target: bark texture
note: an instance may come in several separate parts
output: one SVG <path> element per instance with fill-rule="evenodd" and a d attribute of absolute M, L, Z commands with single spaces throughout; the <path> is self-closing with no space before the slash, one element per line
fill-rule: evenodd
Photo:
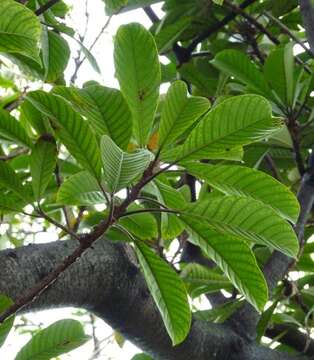
<path fill-rule="evenodd" d="M 29 305 L 23 312 L 59 307 L 72 306 L 86 309 L 94 313 L 101 318 L 135 344 L 150 354 L 156 359 L 171 360 L 186 360 L 190 359 L 209 360 L 213 359 L 226 360 L 282 360 L 294 359 L 287 355 L 270 350 L 245 339 L 233 331 L 228 325 L 215 324 L 194 320 L 188 337 L 180 346 L 172 347 L 158 311 L 149 293 L 136 261 L 131 247 L 121 243 L 114 243 L 102 238 L 75 263 L 63 273 L 59 277 L 55 283 Z M 71 253 L 78 245 L 74 239 L 43 244 L 29 245 L 13 250 L 5 250 L 0 252 L 0 292 L 6 294 L 15 300 L 53 269 L 62 262 L 63 258 Z"/>

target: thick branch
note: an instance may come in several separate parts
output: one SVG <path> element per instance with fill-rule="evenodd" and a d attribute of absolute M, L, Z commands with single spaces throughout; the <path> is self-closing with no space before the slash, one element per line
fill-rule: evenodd
<path fill-rule="evenodd" d="M 178 360 L 196 359 L 201 360 L 265 360 L 286 360 L 294 358 L 257 345 L 247 343 L 225 325 L 212 324 L 194 320 L 188 337 L 180 346 L 172 347 L 157 309 L 151 297 L 135 260 L 132 249 L 128 245 L 114 244 L 103 238 L 95 242 L 92 248 L 88 249 L 83 256 L 59 276 L 55 283 L 44 293 L 23 311 L 34 311 L 53 307 L 68 306 L 80 307 L 93 312 L 123 334 L 127 338 L 157 359 L 169 360 L 173 359 Z M 27 289 L 33 286 L 50 272 L 62 263 L 64 257 L 72 253 L 77 248 L 77 243 L 73 240 L 35 245 L 31 245 L 12 250 L 7 250 L 0 252 L 1 271 L 0 276 L 0 292 L 6 294 L 15 300 Z"/>
<path fill-rule="evenodd" d="M 283 324 L 279 324 L 281 325 L 276 325 L 266 330 L 266 336 L 272 339 L 276 339 L 281 343 L 289 346 L 296 350 L 309 356 L 314 356 L 314 340 L 311 340 L 306 334 L 302 333 L 295 328 L 291 326 Z"/>
<path fill-rule="evenodd" d="M 310 47 L 312 53 L 314 53 L 314 6 L 312 1 L 310 0 L 300 0 L 300 7 L 301 13 L 303 20 L 303 24 L 306 31 L 307 36 Z"/>

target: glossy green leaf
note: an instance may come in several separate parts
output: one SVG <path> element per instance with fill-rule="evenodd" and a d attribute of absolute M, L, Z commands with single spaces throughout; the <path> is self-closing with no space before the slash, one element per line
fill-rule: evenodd
<path fill-rule="evenodd" d="M 31 10 L 19 3 L 13 0 L 1 0 L 0 5 L 0 52 L 12 54 L 21 54 L 39 63 L 40 63 L 39 52 L 39 44 L 41 32 L 41 26 L 39 20 Z"/>
<path fill-rule="evenodd" d="M 292 226 L 280 217 L 275 210 L 259 201 L 249 198 L 234 196 L 226 196 L 222 198 L 217 198 L 207 201 L 198 202 L 192 205 L 186 210 L 191 216 L 208 221 L 208 223 L 221 232 L 243 238 L 258 244 L 262 244 L 282 252 L 287 255 L 292 257 L 296 257 L 298 253 L 299 247 L 297 238 Z"/>
<path fill-rule="evenodd" d="M 240 51 L 231 49 L 228 49 L 218 53 L 212 62 L 213 65 L 223 72 L 228 74 L 232 76 L 236 79 L 240 81 L 249 86 L 249 88 L 262 95 L 268 98 L 271 94 L 271 91 L 262 73 L 253 62 L 249 59 L 247 55 Z"/>
<path fill-rule="evenodd" d="M 67 148 L 73 157 L 86 169 L 93 174 L 99 179 L 101 174 L 101 164 L 100 153 L 96 138 L 93 132 L 86 121 L 76 112 L 73 109 L 65 100 L 58 96 L 52 95 L 39 90 L 39 91 L 29 93 L 27 98 L 35 107 L 52 120 L 56 128 L 55 131 L 60 140 Z"/>
<path fill-rule="evenodd" d="M 101 152 L 106 183 L 110 192 L 114 193 L 124 188 L 140 175 L 143 173 L 152 159 L 152 154 L 146 150 L 139 150 L 132 153 L 123 152 L 106 134 L 101 139 Z"/>
<path fill-rule="evenodd" d="M 62 184 L 58 192 L 57 197 L 57 201 L 62 204 L 67 205 L 84 205 L 86 206 L 98 204 L 103 204 L 107 202 L 103 194 L 97 181 L 91 174 L 86 171 L 82 171 L 71 176 L 66 179 Z"/>
<path fill-rule="evenodd" d="M 83 326 L 78 321 L 70 319 L 64 319 L 56 322 L 35 334 L 29 342 L 21 348 L 15 359 L 16 360 L 49 360 L 63 354 L 75 349 L 87 342 L 90 338 L 89 336 L 85 335 Z"/>
<path fill-rule="evenodd" d="M 9 114 L 9 112 L 4 110 L 0 109 L 0 137 L 4 137 L 4 138 L 14 142 L 16 142 L 24 146 L 28 147 L 32 147 L 32 143 L 24 128 L 18 120 Z"/>
<path fill-rule="evenodd" d="M 123 150 L 127 149 L 132 133 L 132 119 L 130 111 L 120 91 L 118 90 L 98 85 L 92 85 L 82 89 L 78 89 L 73 87 L 58 87 L 54 89 L 54 93 L 62 96 L 72 103 L 75 108 L 88 119 L 91 126 L 94 130 L 97 136 L 107 135 Z"/>
<path fill-rule="evenodd" d="M 271 107 L 267 100 L 258 95 L 242 95 L 229 98 L 216 105 L 208 114 L 202 118 L 198 124 L 192 131 L 183 145 L 177 148 L 173 157 L 177 162 L 182 160 L 193 159 L 203 159 L 218 158 L 226 153 L 231 152 L 234 147 L 241 146 L 260 140 L 269 136 L 281 126 L 281 122 L 271 116 Z"/>
<path fill-rule="evenodd" d="M 163 105 L 159 130 L 159 138 L 160 148 L 172 143 L 181 135 L 202 115 L 209 109 L 210 105 L 208 99 L 201 97 L 194 97 L 196 96 L 187 97 L 187 85 L 182 81 L 176 81 L 171 86 L 168 91 Z"/>
<path fill-rule="evenodd" d="M 159 86 L 161 79 L 161 74 L 157 48 L 151 33 L 141 25 L 136 23 L 131 23 L 120 27 L 116 35 L 115 40 L 114 60 L 115 60 L 116 75 L 119 81 L 120 87 L 132 113 L 133 119 L 133 133 L 139 145 L 144 146 L 147 144 L 149 138 L 158 101 L 159 93 Z"/>
<path fill-rule="evenodd" d="M 125 217 L 124 217 L 119 220 L 119 224 L 120 224 L 132 234 L 136 237 L 143 240 L 152 240 L 158 238 L 158 232 L 157 223 L 155 217 L 150 213 L 147 212 L 143 213 L 135 214 Z M 133 204 L 128 207 L 127 212 L 130 211 L 144 210 L 146 209 L 136 204 Z"/>
<path fill-rule="evenodd" d="M 4 343 L 11 329 L 12 329 L 15 317 L 13 316 L 6 320 L 1 324 L 0 325 L 0 348 Z M 9 306 L 13 304 L 12 300 L 6 296 L 1 294 L 0 297 L 0 313 L 1 313 L 6 310 Z"/>
<path fill-rule="evenodd" d="M 32 183 L 33 191 L 35 198 L 39 201 L 42 197 L 53 175 L 56 166 L 57 154 L 57 150 L 55 142 L 53 138 L 47 136 L 39 138 L 39 139 L 33 149 L 30 158 L 30 166 L 32 178 Z"/>
<path fill-rule="evenodd" d="M 231 165 L 216 165 L 191 163 L 186 166 L 187 170 L 193 175 L 205 181 L 213 187 L 229 195 L 236 195 L 250 197 L 269 205 L 274 209 L 282 216 L 294 223 L 297 221 L 299 213 L 299 204 L 294 194 L 284 185 L 272 177 L 263 172 L 253 169 L 247 167 Z"/>
<path fill-rule="evenodd" d="M 137 242 L 135 245 L 136 252 L 149 289 L 159 310 L 168 333 L 174 345 L 181 343 L 186 337 L 190 329 L 191 321 L 191 314 L 186 291 L 183 282 L 173 269 L 157 255 L 147 246 L 141 242 Z"/>
<path fill-rule="evenodd" d="M 213 230 L 206 221 L 201 221 L 192 218 L 192 212 L 190 216 L 186 215 L 180 217 L 188 227 L 188 230 L 191 236 L 190 241 L 199 246 L 205 254 L 217 263 L 217 264 L 233 284 L 259 312 L 262 310 L 268 298 L 268 294 L 267 285 L 262 273 L 257 264 L 254 255 L 247 244 L 239 238 L 219 233 Z"/>

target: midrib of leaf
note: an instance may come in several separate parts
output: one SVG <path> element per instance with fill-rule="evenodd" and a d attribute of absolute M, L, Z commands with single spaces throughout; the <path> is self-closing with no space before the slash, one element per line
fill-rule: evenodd
<path fill-rule="evenodd" d="M 134 61 L 133 62 L 133 74 L 135 74 L 135 76 L 137 87 L 136 85 L 137 90 L 136 101 L 139 106 L 140 110 L 140 116 L 139 115 L 138 107 L 136 110 L 136 114 L 137 119 L 134 123 L 136 127 L 136 131 L 139 135 L 140 146 L 141 145 L 145 145 L 141 143 L 144 142 L 143 130 L 143 126 L 140 126 L 139 122 L 139 118 L 143 118 L 143 103 L 141 99 L 139 97 L 139 76 L 138 78 L 139 71 L 137 71 L 137 67 L 136 54 L 134 47 L 133 45 L 132 48 L 132 56 Z M 132 42 L 136 41 L 133 37 L 133 33 L 132 35 Z"/>
<path fill-rule="evenodd" d="M 212 144 L 214 145 L 216 143 L 229 136 L 233 135 L 238 132 L 249 128 L 253 125 L 255 124 L 266 120 L 266 117 L 265 119 L 256 121 L 252 123 L 251 123 L 247 126 L 240 129 L 236 129 L 235 131 L 228 133 L 228 135 L 217 138 L 213 141 L 201 146 L 185 155 L 180 158 L 175 160 L 176 163 L 193 154 L 196 152 L 201 150 L 207 147 Z M 223 146 L 221 146 L 222 151 L 223 150 Z M 236 146 L 241 146 L 239 145 L 233 145 Z M 185 144 L 182 145 L 182 146 L 183 147 Z M 189 141 L 189 139 L 186 140 Z"/>

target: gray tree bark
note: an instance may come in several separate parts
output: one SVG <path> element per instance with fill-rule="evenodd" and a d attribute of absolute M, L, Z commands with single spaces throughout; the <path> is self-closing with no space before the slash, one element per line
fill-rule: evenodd
<path fill-rule="evenodd" d="M 233 331 L 231 327 L 224 324 L 214 324 L 193 319 L 190 334 L 184 342 L 176 347 L 172 346 L 154 302 L 150 295 L 135 258 L 131 246 L 120 243 L 114 243 L 102 238 L 75 263 L 70 268 L 60 275 L 56 282 L 22 312 L 37 311 L 43 309 L 70 306 L 83 308 L 92 312 L 121 333 L 132 342 L 148 353 L 152 355 L 154 359 L 173 360 L 186 360 L 190 359 L 207 360 L 217 359 L 222 360 L 283 360 L 294 359 L 286 355 L 260 346 L 242 337 Z M 69 240 L 53 242 L 46 244 L 28 245 L 14 250 L 5 250 L 0 252 L 0 291 L 15 300 L 62 262 L 63 258 L 71 253 L 78 245 L 76 241 Z"/>

